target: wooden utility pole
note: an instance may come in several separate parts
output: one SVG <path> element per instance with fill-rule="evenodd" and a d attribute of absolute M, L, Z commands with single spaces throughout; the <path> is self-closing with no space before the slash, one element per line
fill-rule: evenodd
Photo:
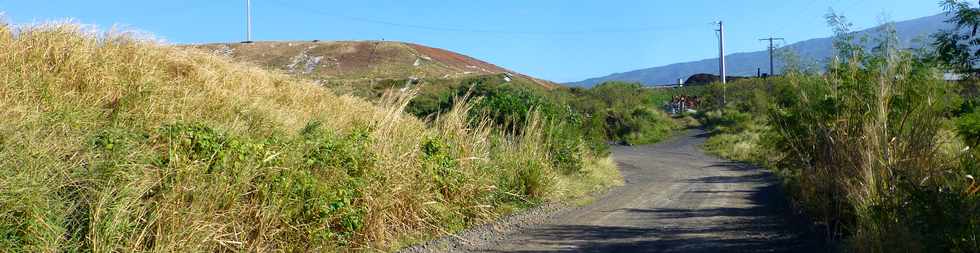
<path fill-rule="evenodd" d="M 770 37 L 768 38 L 760 39 L 760 41 L 769 41 L 769 57 L 770 69 L 769 76 L 775 76 L 776 74 L 774 71 L 774 52 L 776 48 L 775 47 L 774 41 L 778 40 L 782 41 L 786 41 L 785 40 L 784 38 L 776 38 Z"/>

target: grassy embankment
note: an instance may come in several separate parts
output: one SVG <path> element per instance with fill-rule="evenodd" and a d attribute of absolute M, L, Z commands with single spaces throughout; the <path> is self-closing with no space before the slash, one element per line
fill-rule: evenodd
<path fill-rule="evenodd" d="M 617 182 L 618 173 L 610 160 L 577 146 L 558 153 L 581 157 L 574 170 L 560 168 L 564 161 L 552 148 L 558 140 L 547 132 L 546 120 L 532 112 L 523 122 L 513 122 L 521 130 L 508 133 L 496 129 L 491 119 L 473 121 L 470 104 L 457 103 L 428 123 L 403 113 L 412 95 L 391 93 L 375 103 L 334 93 L 314 84 L 205 53 L 133 39 L 124 34 L 96 34 L 72 25 L 47 25 L 18 28 L 0 24 L 0 166 L 0 248 L 13 252 L 106 251 L 164 251 L 168 252 L 386 250 L 465 228 L 542 201 L 574 198 Z"/>
<path fill-rule="evenodd" d="M 977 143 L 980 126 L 976 94 L 960 93 L 977 84 L 975 80 L 951 84 L 942 80 L 941 66 L 932 61 L 928 50 L 914 51 L 896 49 L 893 37 L 886 35 L 879 39 L 881 46 L 870 52 L 851 43 L 855 40 L 837 16 L 830 16 L 837 32 L 838 60 L 829 65 L 826 74 L 808 73 L 791 70 L 783 77 L 739 81 L 727 86 L 727 106 L 720 101 L 724 86 L 715 83 L 706 93 L 713 108 L 701 117 L 714 134 L 704 146 L 707 150 L 728 158 L 750 162 L 767 167 L 779 174 L 797 206 L 828 230 L 828 237 L 841 240 L 849 252 L 892 252 L 898 249 L 905 252 L 980 252 L 980 188 L 975 179 L 979 174 Z"/>

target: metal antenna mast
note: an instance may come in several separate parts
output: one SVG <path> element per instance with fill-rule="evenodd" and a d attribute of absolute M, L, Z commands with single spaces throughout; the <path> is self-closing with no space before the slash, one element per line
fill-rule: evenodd
<path fill-rule="evenodd" d="M 252 38 L 252 11 L 251 0 L 246 0 L 246 38 L 245 42 L 248 43 L 253 41 Z"/>
<path fill-rule="evenodd" d="M 775 76 L 776 74 L 774 71 L 774 52 L 775 50 L 774 41 L 778 40 L 781 41 L 785 41 L 785 39 L 783 38 L 775 38 L 772 37 L 768 38 L 760 39 L 760 41 L 769 41 L 769 58 L 770 68 L 769 75 L 771 76 Z"/>

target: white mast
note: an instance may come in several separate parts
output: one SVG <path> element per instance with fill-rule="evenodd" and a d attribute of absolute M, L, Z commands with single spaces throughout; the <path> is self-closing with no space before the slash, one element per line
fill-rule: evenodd
<path fill-rule="evenodd" d="M 719 64 L 720 70 L 719 68 L 720 80 L 722 84 L 727 83 L 727 73 L 725 55 L 725 48 L 724 27 L 723 22 L 719 20 L 718 24 L 719 28 L 718 30 L 719 34 Z"/>
<path fill-rule="evenodd" d="M 251 42 L 252 40 L 252 17 L 251 4 L 251 0 L 246 0 L 246 42 Z"/>

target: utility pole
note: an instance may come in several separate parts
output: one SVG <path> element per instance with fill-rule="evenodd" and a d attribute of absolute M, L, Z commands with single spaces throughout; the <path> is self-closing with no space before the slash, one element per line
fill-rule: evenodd
<path fill-rule="evenodd" d="M 725 57 L 725 49 L 724 30 L 724 26 L 723 21 L 718 21 L 718 31 L 717 29 L 719 40 L 719 68 L 720 80 L 722 84 L 723 91 L 722 104 L 723 106 L 727 104 L 727 69 Z"/>
<path fill-rule="evenodd" d="M 770 36 L 769 38 L 760 39 L 760 41 L 769 41 L 769 57 L 770 69 L 769 76 L 774 76 L 776 75 L 774 71 L 774 52 L 776 48 L 775 49 L 774 41 L 778 40 L 782 41 L 786 41 L 785 40 L 784 38 L 774 38 Z"/>
<path fill-rule="evenodd" d="M 250 43 L 253 41 L 252 38 L 252 11 L 251 0 L 246 0 L 246 38 L 245 43 Z"/>
<path fill-rule="evenodd" d="M 727 83 L 727 73 L 725 55 L 725 50 L 724 29 L 724 25 L 722 21 L 717 22 L 718 28 L 717 30 L 719 38 L 719 68 L 720 66 L 719 73 L 722 84 Z"/>

